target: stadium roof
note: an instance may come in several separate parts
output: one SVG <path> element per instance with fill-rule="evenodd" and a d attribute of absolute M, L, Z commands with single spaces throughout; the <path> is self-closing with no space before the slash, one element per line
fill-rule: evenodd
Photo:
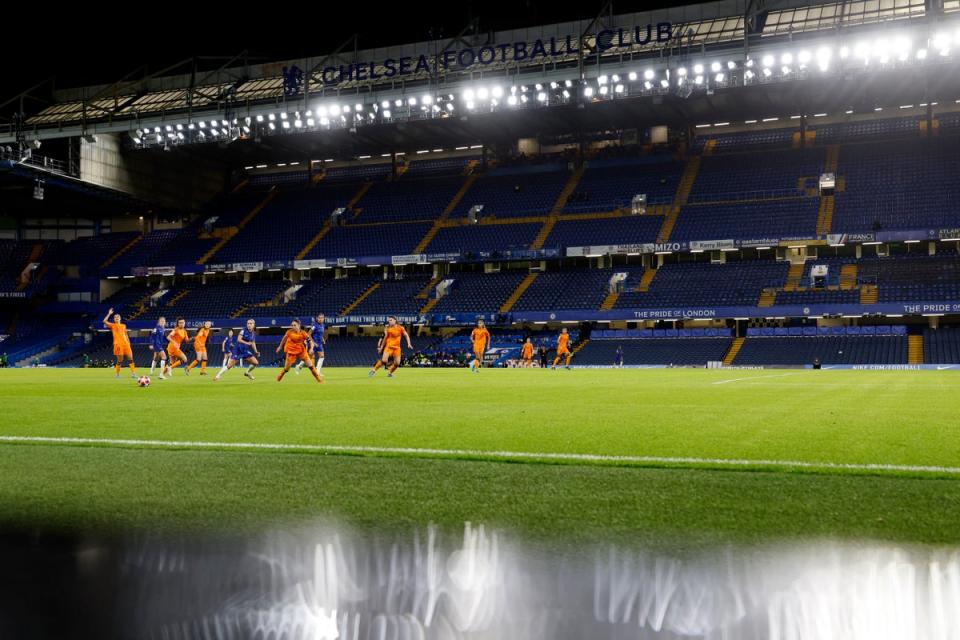
<path fill-rule="evenodd" d="M 27 139 L 152 129 L 217 117 L 231 120 L 274 112 L 308 112 L 316 101 L 335 100 L 376 105 L 428 92 L 452 94 L 478 82 L 525 83 L 596 79 L 603 74 L 651 66 L 664 75 L 698 59 L 729 58 L 734 65 L 785 46 L 857 37 L 864 33 L 898 34 L 905 27 L 927 38 L 944 20 L 928 11 L 923 0 L 870 0 L 818 3 L 785 0 L 769 3 L 722 0 L 715 2 L 622 15 L 601 14 L 598 18 L 490 33 L 465 32 L 449 39 L 359 50 L 354 36 L 328 55 L 247 66 L 242 55 L 228 59 L 221 68 L 200 76 L 157 74 L 103 86 L 55 91 L 56 103 L 28 115 L 22 134 Z M 328 127 L 318 135 L 294 131 L 284 136 L 244 136 L 234 127 L 225 127 L 218 145 L 196 145 L 195 152 L 244 157 L 276 157 L 276 152 L 301 157 L 468 143 L 534 135 L 667 124 L 683 125 L 742 117 L 790 116 L 807 104 L 816 112 L 959 97 L 958 74 L 941 72 L 907 73 L 893 66 L 858 70 L 856 79 L 845 73 L 780 82 L 779 72 L 768 82 L 749 84 L 731 77 L 710 87 L 709 77 L 702 91 L 678 91 L 675 86 L 626 92 L 626 100 L 592 102 L 586 110 L 573 101 L 546 109 L 517 110 L 509 114 L 457 113 L 455 117 L 420 117 L 411 110 L 407 117 L 376 118 L 375 126 Z M 502 43 L 549 41 L 555 49 L 550 56 L 517 61 L 515 50 L 500 49 L 502 56 L 488 64 L 461 65 L 457 51 L 495 49 Z M 306 93 L 285 98 L 281 68 L 295 64 L 305 70 Z M 388 61 L 424 56 L 435 69 L 387 77 Z M 644 35 L 644 26 L 670 23 L 672 38 L 630 43 L 630 34 Z M 12 142 L 16 132 L 11 125 L 0 131 L 0 142 Z M 960 11 L 960 0 L 945 0 L 944 14 Z M 619 36 L 621 28 L 627 33 L 626 44 L 604 47 Z M 247 149 L 245 137 L 257 141 L 260 149 Z M 355 77 L 352 70 L 360 66 L 366 71 Z"/>

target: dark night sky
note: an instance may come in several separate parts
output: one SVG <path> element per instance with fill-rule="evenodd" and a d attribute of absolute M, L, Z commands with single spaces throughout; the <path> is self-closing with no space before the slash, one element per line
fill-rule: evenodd
<path fill-rule="evenodd" d="M 482 30 L 495 30 L 594 17 L 603 6 L 603 2 L 572 3 L 559 1 L 511 0 L 424 2 L 401 0 L 391 3 L 342 2 L 340 9 L 331 10 L 331 2 L 247 2 L 192 3 L 188 4 L 137 2 L 112 7 L 104 3 L 74 3 L 84 8 L 50 7 L 50 17 L 29 9 L 29 4 L 18 5 L 21 45 L 14 44 L 18 34 L 7 31 L 7 52 L 0 56 L 0 102 L 49 77 L 56 76 L 60 87 L 113 82 L 143 63 L 156 69 L 192 56 L 231 56 L 245 49 L 267 61 L 328 53 L 354 32 L 359 32 L 361 47 L 404 43 L 426 39 L 432 29 L 450 37 L 460 31 L 472 17 L 480 17 Z M 638 1 L 619 0 L 615 5 L 616 14 L 687 3 L 668 0 Z M 44 27 L 48 19 L 57 23 L 57 28 Z"/>

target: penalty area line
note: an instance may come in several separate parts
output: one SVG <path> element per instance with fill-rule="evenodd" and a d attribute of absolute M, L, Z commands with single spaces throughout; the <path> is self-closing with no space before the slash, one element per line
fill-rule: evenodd
<path fill-rule="evenodd" d="M 928 465 L 907 465 L 876 463 L 845 463 L 786 460 L 739 459 L 659 456 L 642 456 L 481 450 L 366 446 L 360 445 L 332 445 L 276 443 L 222 442 L 66 437 L 17 436 L 0 436 L 0 444 L 33 444 L 174 449 L 294 452 L 353 455 L 401 455 L 425 458 L 473 458 L 471 459 L 602 463 L 644 466 L 678 466 L 696 468 L 706 468 L 831 471 L 916 473 L 952 475 L 960 476 L 960 467 Z"/>

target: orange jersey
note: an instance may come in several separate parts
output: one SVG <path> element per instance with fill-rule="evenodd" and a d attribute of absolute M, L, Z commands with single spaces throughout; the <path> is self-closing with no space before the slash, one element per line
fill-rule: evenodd
<path fill-rule="evenodd" d="M 114 347 L 130 347 L 130 343 L 125 324 L 119 323 L 106 323 L 106 326 L 111 330 Z"/>
<path fill-rule="evenodd" d="M 471 339 L 475 351 L 482 349 L 487 345 L 490 337 L 489 331 L 485 328 L 474 328 L 471 333 Z"/>
<path fill-rule="evenodd" d="M 302 330 L 295 331 L 294 329 L 289 329 L 284 336 L 284 352 L 289 355 L 298 355 L 306 353 L 306 345 L 310 335 Z"/>
<path fill-rule="evenodd" d="M 384 344 L 384 349 L 400 349 L 401 345 L 401 340 L 404 333 L 404 328 L 398 325 L 386 329 Z"/>
<path fill-rule="evenodd" d="M 560 334 L 558 338 L 557 351 L 562 352 L 568 351 L 569 334 Z"/>
<path fill-rule="evenodd" d="M 201 327 L 197 332 L 194 338 L 194 344 L 195 350 L 200 351 L 206 351 L 206 343 L 209 337 L 210 331 L 204 327 Z"/>
<path fill-rule="evenodd" d="M 523 359 L 531 359 L 533 352 L 533 345 L 530 343 L 525 343 L 522 348 L 521 355 Z"/>
<path fill-rule="evenodd" d="M 185 329 L 178 328 L 174 328 L 171 332 L 168 339 L 173 343 L 170 345 L 179 349 L 184 341 L 188 339 L 187 333 Z"/>

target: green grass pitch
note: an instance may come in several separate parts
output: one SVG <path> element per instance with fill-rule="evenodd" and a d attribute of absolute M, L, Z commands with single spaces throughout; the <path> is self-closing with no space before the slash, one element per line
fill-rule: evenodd
<path fill-rule="evenodd" d="M 530 537 L 577 541 L 595 540 L 688 546 L 829 536 L 934 543 L 960 543 L 960 377 L 951 372 L 676 370 L 485 370 L 475 375 L 465 370 L 400 370 L 393 380 L 358 369 L 328 369 L 325 385 L 317 385 L 307 373 L 274 382 L 275 369 L 261 369 L 252 383 L 233 370 L 222 382 L 182 373 L 141 390 L 128 376 L 115 380 L 112 370 L 0 370 L 0 398 L 6 416 L 0 435 L 0 522 L 5 526 L 97 530 L 239 530 L 332 517 L 366 528 L 385 529 L 432 523 L 457 531 L 466 520 L 490 523 Z"/>

